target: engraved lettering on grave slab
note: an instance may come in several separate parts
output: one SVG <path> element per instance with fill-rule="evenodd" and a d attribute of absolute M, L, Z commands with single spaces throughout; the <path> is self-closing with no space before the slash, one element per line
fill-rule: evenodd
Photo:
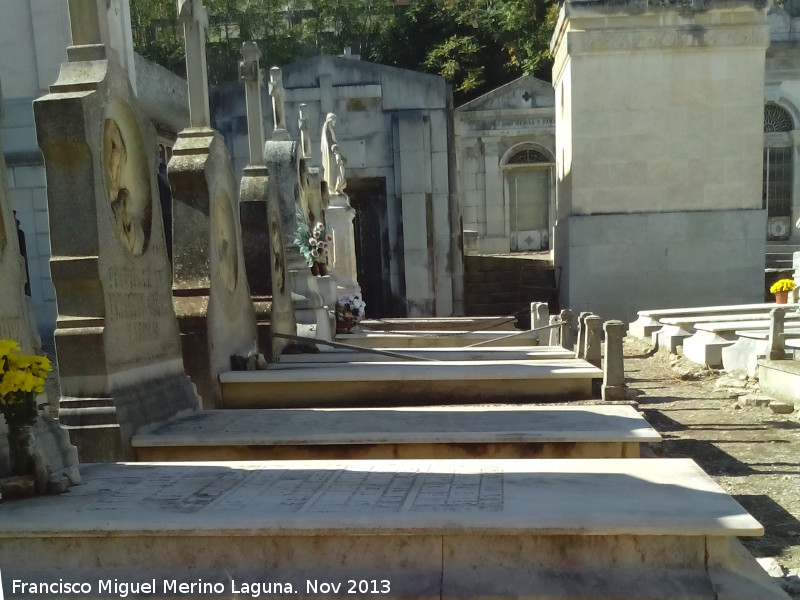
<path fill-rule="evenodd" d="M 504 506 L 504 473 L 499 469 L 485 469 L 476 473 L 440 472 L 378 471 L 351 469 L 329 470 L 299 469 L 270 470 L 192 469 L 175 466 L 167 473 L 143 466 L 141 474 L 131 474 L 123 478 L 92 481 L 93 489 L 82 488 L 81 492 L 90 500 L 77 511 L 130 511 L 133 507 L 187 513 L 236 511 L 258 503 L 270 514 L 318 513 L 385 513 L 502 511 Z"/>

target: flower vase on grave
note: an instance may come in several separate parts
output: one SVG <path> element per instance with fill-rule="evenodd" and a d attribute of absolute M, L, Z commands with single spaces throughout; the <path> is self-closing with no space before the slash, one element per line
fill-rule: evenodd
<path fill-rule="evenodd" d="M 788 296 L 789 292 L 787 291 L 778 291 L 780 292 L 775 292 L 775 298 L 776 304 L 787 304 L 788 302 Z"/>
<path fill-rule="evenodd" d="M 8 428 L 8 438 L 10 471 L 11 475 L 0 479 L 0 490 L 4 499 L 31 497 L 35 495 L 35 438 L 33 434 L 31 425 L 25 425 L 18 427 L 14 425 Z"/>
<path fill-rule="evenodd" d="M 317 276 L 325 276 L 328 274 L 327 265 L 322 262 L 314 262 L 311 267 L 312 275 Z"/>

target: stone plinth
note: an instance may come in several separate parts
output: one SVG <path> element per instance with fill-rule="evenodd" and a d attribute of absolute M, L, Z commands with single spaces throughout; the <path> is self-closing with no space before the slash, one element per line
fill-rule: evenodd
<path fill-rule="evenodd" d="M 555 93 L 558 220 L 555 229 L 555 262 L 564 268 L 560 301 L 576 311 L 591 310 L 604 318 L 632 320 L 641 307 L 685 306 L 756 301 L 763 296 L 766 215 L 761 205 L 765 51 L 769 41 L 765 4 L 724 0 L 720 2 L 684 5 L 573 1 L 563 3 L 551 44 Z"/>
<path fill-rule="evenodd" d="M 475 597 L 540 599 L 557 597 L 648 598 L 654 591 L 665 600 L 730 597 L 785 600 L 785 595 L 742 548 L 734 536 L 759 536 L 764 528 L 692 462 L 686 459 L 573 460 L 345 461 L 87 465 L 84 484 L 64 497 L 39 499 L 34 503 L 0 503 L 0 554 L 7 591 L 13 579 L 52 581 L 54 571 L 66 581 L 109 579 L 155 581 L 155 591 L 164 596 L 164 580 L 219 582 L 224 586 L 219 598 L 241 597 L 243 582 L 281 583 L 276 598 L 318 597 L 320 581 L 340 583 L 346 591 L 348 579 L 388 581 L 389 597 L 426 599 Z"/>
<path fill-rule="evenodd" d="M 178 136 L 168 168 L 173 200 L 173 300 L 180 327 L 184 361 L 188 372 L 198 387 L 205 408 L 214 408 L 221 398 L 217 374 L 231 369 L 231 355 L 247 355 L 257 350 L 255 316 L 245 270 L 235 179 L 223 139 L 218 132 L 204 127 L 184 129 Z"/>
<path fill-rule="evenodd" d="M 346 296 L 361 295 L 361 288 L 357 280 L 357 262 L 355 248 L 354 225 L 355 211 L 350 205 L 348 197 L 343 194 L 335 194 L 330 197 L 329 204 L 326 214 L 330 231 L 333 237 L 332 270 L 337 283 L 337 294 L 339 298 Z"/>
<path fill-rule="evenodd" d="M 118 460 L 129 455 L 129 438 L 139 426 L 165 419 L 180 411 L 198 407 L 196 390 L 184 373 L 177 323 L 172 308 L 170 274 L 154 166 L 157 162 L 154 128 L 137 107 L 126 73 L 114 61 L 104 60 L 103 46 L 82 46 L 69 49 L 76 62 L 65 63 L 49 94 L 34 102 L 38 141 L 45 159 L 52 256 L 51 273 L 56 290 L 59 315 L 55 337 L 61 387 L 60 422 L 66 425 L 83 461 Z"/>

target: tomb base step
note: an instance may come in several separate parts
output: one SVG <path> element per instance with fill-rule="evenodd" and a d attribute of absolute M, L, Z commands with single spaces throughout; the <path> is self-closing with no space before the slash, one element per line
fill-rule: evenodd
<path fill-rule="evenodd" d="M 531 599 L 787 600 L 786 596 L 743 549 L 734 536 L 762 535 L 762 527 L 689 459 L 628 459 L 624 460 L 408 461 L 295 461 L 175 464 L 91 464 L 82 466 L 83 483 L 66 495 L 0 503 L 0 561 L 5 587 L 16 598 L 12 581 L 86 581 L 97 598 L 121 597 L 113 583 L 151 584 L 154 597 L 192 597 L 190 593 L 170 594 L 180 583 L 222 584 L 221 593 L 200 590 L 193 598 L 251 597 L 244 585 L 270 586 L 270 598 L 377 597 L 396 598 Z M 97 593 L 101 581 L 112 587 Z"/>
<path fill-rule="evenodd" d="M 592 398 L 592 381 L 602 377 L 602 371 L 582 359 L 510 362 L 469 361 L 410 362 L 406 361 L 361 363 L 277 365 L 265 371 L 229 372 L 220 375 L 224 408 L 283 408 L 380 406 L 515 402 L 554 401 Z"/>
<path fill-rule="evenodd" d="M 365 459 L 580 458 L 618 458 L 639 457 L 639 442 L 659 442 L 662 438 L 633 407 L 621 406 L 501 406 L 479 407 L 465 406 L 381 409 L 254 409 L 203 411 L 178 417 L 142 429 L 131 441 L 137 460 L 146 461 Z"/>
<path fill-rule="evenodd" d="M 758 360 L 758 376 L 760 389 L 767 394 L 777 399 L 800 404 L 800 360 Z"/>

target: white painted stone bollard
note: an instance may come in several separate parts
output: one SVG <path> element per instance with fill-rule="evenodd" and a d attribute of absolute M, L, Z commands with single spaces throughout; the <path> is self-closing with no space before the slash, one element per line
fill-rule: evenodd
<path fill-rule="evenodd" d="M 601 365 L 601 342 L 602 318 L 596 315 L 590 314 L 585 317 L 585 338 L 584 353 L 583 357 L 586 361 L 599 368 Z"/>
<path fill-rule="evenodd" d="M 560 329 L 558 326 L 559 321 L 559 317 L 555 315 L 549 316 L 549 324 L 552 326 L 549 330 L 549 346 L 558 346 L 560 342 Z"/>
<path fill-rule="evenodd" d="M 778 307 L 770 310 L 769 343 L 769 360 L 781 360 L 785 358 L 784 340 L 783 337 L 784 333 L 785 317 L 787 310 L 785 307 Z"/>
<path fill-rule="evenodd" d="M 603 371 L 602 400 L 622 400 L 626 398 L 626 388 L 624 380 L 623 340 L 627 326 L 621 321 L 613 320 L 604 322 L 603 328 L 606 340 L 605 361 Z"/>
<path fill-rule="evenodd" d="M 586 330 L 585 319 L 593 313 L 586 311 L 579 313 L 577 331 L 577 339 L 575 351 L 575 357 L 581 359 L 585 359 L 586 347 Z"/>
<path fill-rule="evenodd" d="M 560 314 L 561 323 L 560 330 L 560 343 L 561 347 L 568 350 L 572 348 L 572 335 L 571 331 L 573 316 L 571 309 L 561 309 Z"/>

